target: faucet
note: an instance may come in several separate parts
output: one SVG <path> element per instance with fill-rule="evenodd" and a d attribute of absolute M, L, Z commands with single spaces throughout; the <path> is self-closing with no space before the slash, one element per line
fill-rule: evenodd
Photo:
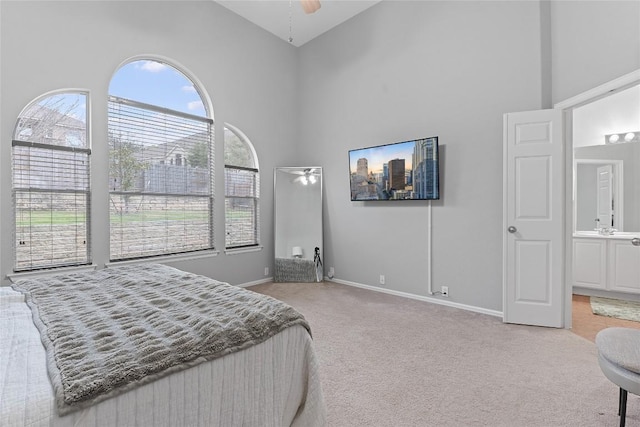
<path fill-rule="evenodd" d="M 615 231 L 619 231 L 618 230 L 612 227 L 604 226 L 606 227 L 601 227 L 598 231 L 600 235 L 607 236 L 613 235 Z"/>

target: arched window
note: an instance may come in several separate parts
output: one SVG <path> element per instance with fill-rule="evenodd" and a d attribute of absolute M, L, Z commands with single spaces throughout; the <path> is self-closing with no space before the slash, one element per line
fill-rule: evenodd
<path fill-rule="evenodd" d="M 255 246 L 259 245 L 259 170 L 257 157 L 254 148 L 246 136 L 236 128 L 227 124 L 224 129 L 225 135 L 224 145 L 225 167 L 225 225 L 226 231 L 225 246 L 228 249 Z"/>
<path fill-rule="evenodd" d="M 213 120 L 209 117 L 199 88 L 179 70 L 164 62 L 153 60 L 138 60 L 126 64 L 117 71 L 110 84 L 108 114 L 110 223 L 110 260 L 119 260 L 213 249 Z"/>
<path fill-rule="evenodd" d="M 90 153 L 87 122 L 87 94 L 83 92 L 67 91 L 45 95 L 33 101 L 20 113 L 14 131 L 12 145 L 12 191 L 15 218 L 14 271 L 24 271 L 90 263 L 89 225 L 90 211 Z"/>

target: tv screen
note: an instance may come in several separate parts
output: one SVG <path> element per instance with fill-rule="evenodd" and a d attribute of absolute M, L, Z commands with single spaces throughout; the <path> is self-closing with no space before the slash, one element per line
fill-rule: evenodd
<path fill-rule="evenodd" d="M 436 200 L 440 198 L 439 189 L 438 136 L 358 149 L 349 150 L 350 184 L 351 201 L 388 200 Z"/>

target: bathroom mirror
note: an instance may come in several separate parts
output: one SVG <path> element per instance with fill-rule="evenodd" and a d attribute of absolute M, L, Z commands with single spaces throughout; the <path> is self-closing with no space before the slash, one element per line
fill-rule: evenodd
<path fill-rule="evenodd" d="M 628 143 L 579 147 L 574 149 L 574 188 L 575 228 L 577 232 L 584 231 L 594 231 L 602 227 L 609 227 L 614 229 L 618 232 L 640 232 L 640 143 Z"/>
<path fill-rule="evenodd" d="M 323 229 L 322 206 L 323 184 L 321 167 L 277 167 L 274 171 L 274 251 L 275 255 L 274 282 L 311 282 L 322 281 L 323 275 Z"/>

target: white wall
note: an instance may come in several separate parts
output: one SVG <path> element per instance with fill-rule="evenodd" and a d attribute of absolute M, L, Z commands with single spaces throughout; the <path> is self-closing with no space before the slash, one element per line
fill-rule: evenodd
<path fill-rule="evenodd" d="M 216 123 L 216 247 L 224 248 L 223 122 L 229 122 L 245 133 L 256 148 L 262 170 L 261 227 L 264 250 L 254 253 L 229 256 L 222 253 L 216 257 L 173 264 L 222 280 L 240 284 L 264 278 L 264 267 L 273 265 L 272 199 L 273 167 L 289 160 L 286 153 L 293 153 L 294 126 L 285 120 L 295 116 L 296 49 L 213 2 L 191 1 L 80 2 L 76 1 L 14 2 L 1 1 L 0 6 L 1 93 L 0 162 L 1 273 L 3 278 L 12 268 L 11 143 L 13 127 L 20 110 L 38 96 L 49 91 L 64 88 L 82 88 L 90 91 L 92 120 L 93 212 L 96 216 L 92 227 L 95 263 L 104 264 L 108 258 L 108 222 L 106 115 L 108 85 L 111 77 L 121 63 L 132 56 L 150 54 L 169 58 L 197 77 L 212 100 Z"/>

